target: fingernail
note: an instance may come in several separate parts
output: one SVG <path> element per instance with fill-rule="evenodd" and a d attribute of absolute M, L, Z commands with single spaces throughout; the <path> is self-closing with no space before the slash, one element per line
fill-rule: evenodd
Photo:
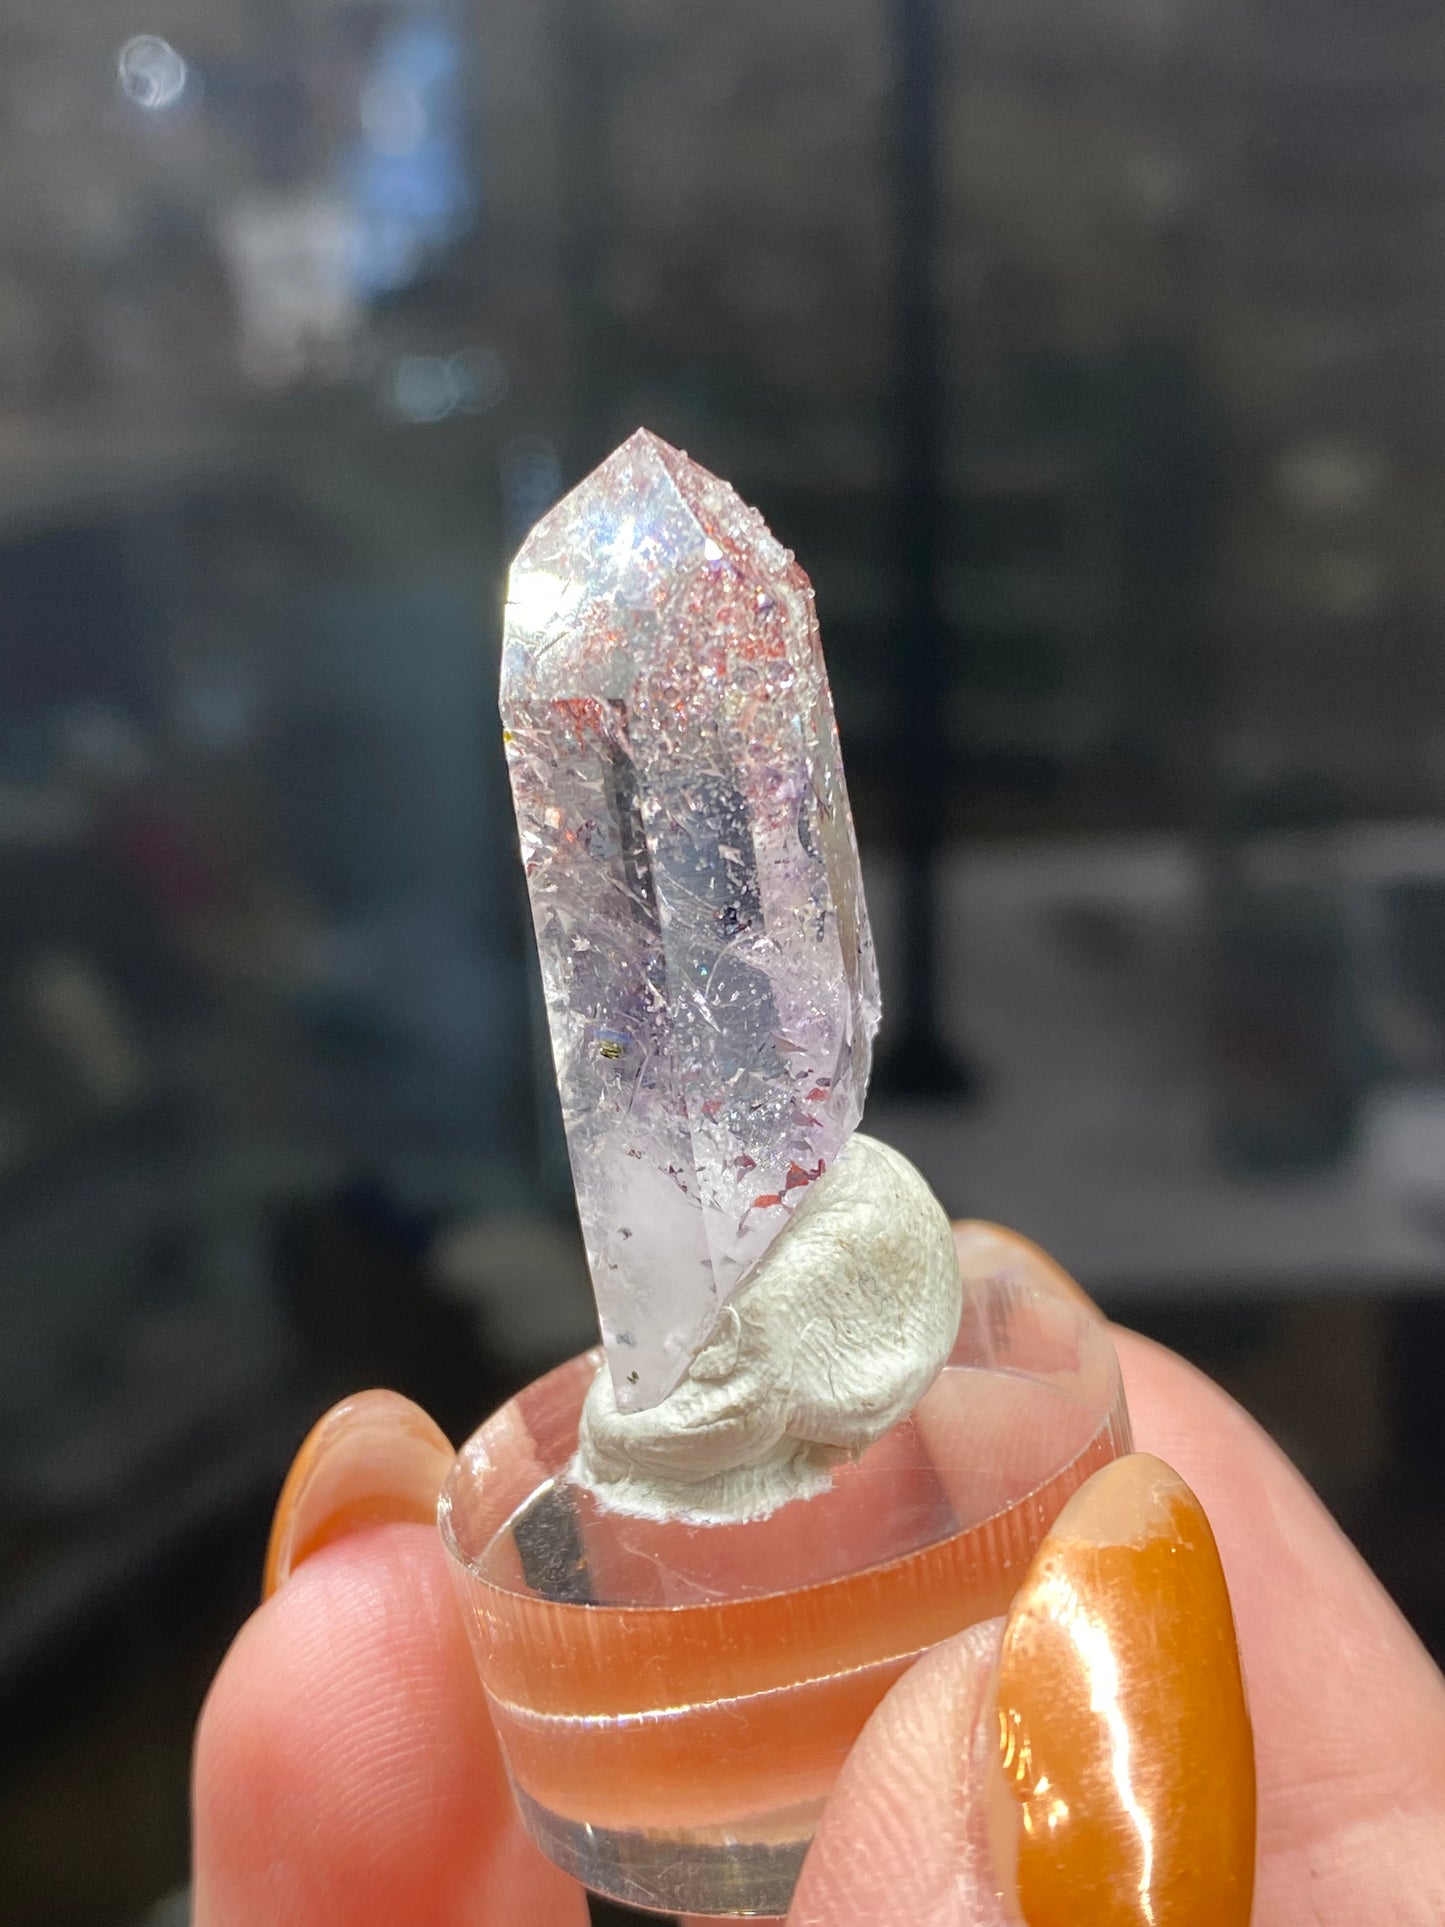
<path fill-rule="evenodd" d="M 369 1390 L 342 1400 L 320 1419 L 303 1442 L 284 1483 L 271 1527 L 263 1584 L 263 1598 L 269 1598 L 304 1560 L 326 1545 L 372 1524 L 435 1520 L 439 1490 L 453 1459 L 453 1449 L 432 1419 L 415 1403 L 389 1390 Z"/>
<path fill-rule="evenodd" d="M 1041 1248 L 1022 1235 L 981 1219 L 954 1223 L 954 1239 L 964 1283 L 1002 1277 L 1046 1291 L 1071 1302 L 1102 1318 L 1102 1312 L 1080 1285 Z"/>
<path fill-rule="evenodd" d="M 995 1806 L 994 1854 L 1028 1927 L 1248 1927 L 1255 1865 L 1255 1781 L 1252 1737 L 1228 1592 L 1211 1529 L 1198 1500 L 1174 1471 L 1154 1457 L 1136 1453 L 1105 1466 L 1074 1495 L 1041 1545 L 1009 1612 L 1003 1637 L 997 1687 L 1002 1794 Z"/>

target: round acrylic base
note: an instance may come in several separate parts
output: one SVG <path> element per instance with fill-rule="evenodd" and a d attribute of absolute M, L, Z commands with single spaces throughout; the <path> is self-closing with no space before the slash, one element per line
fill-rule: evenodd
<path fill-rule="evenodd" d="M 649 1520 L 609 1511 L 569 1478 L 583 1398 L 602 1358 L 587 1353 L 534 1383 L 484 1425 L 460 1452 L 441 1499 L 440 1522 L 521 1814 L 543 1851 L 593 1890 L 639 1908 L 734 1917 L 784 1914 L 820 1812 L 850 1746 L 879 1700 L 922 1650 L 1006 1608 L 1038 1543 L 1067 1498 L 1096 1468 L 1131 1447 L 1117 1364 L 1105 1326 L 1071 1304 L 1001 1279 L 970 1288 L 953 1357 L 910 1417 L 835 1476 L 830 1490 L 740 1526 Z"/>

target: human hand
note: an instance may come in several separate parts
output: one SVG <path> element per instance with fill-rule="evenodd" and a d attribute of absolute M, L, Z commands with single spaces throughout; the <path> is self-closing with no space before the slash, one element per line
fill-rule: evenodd
<path fill-rule="evenodd" d="M 539 1855 L 518 1824 L 432 1516 L 451 1449 L 425 1416 L 390 1394 L 367 1394 L 333 1414 L 303 1450 L 279 1509 L 266 1601 L 237 1637 L 202 1712 L 195 1762 L 195 1927 L 584 1927 L 583 1892 Z M 1147 1340 L 1115 1330 L 1137 1445 L 1176 1467 L 1210 1515 L 1229 1585 L 1254 1722 L 1259 1792 L 1259 1858 L 1253 1927 L 1438 1927 L 1445 1918 L 1445 1684 L 1397 1611 L 1307 1486 L 1263 1433 L 1214 1384 Z M 825 1816 L 790 1915 L 792 1927 L 969 1927 L 956 1862 L 970 1819 L 966 1760 L 988 1678 L 978 1639 L 966 1634 L 924 1658 L 888 1695 L 858 1742 Z M 1028 1242 L 976 1225 L 957 1233 L 966 1276 L 1011 1268 L 1055 1290 L 1078 1290 Z M 1093 1913 L 1071 1912 L 1071 1927 L 1143 1927 L 1151 1916 L 1096 1894 Z M 1218 1927 L 1174 1911 L 1162 1887 L 1156 1927 Z"/>

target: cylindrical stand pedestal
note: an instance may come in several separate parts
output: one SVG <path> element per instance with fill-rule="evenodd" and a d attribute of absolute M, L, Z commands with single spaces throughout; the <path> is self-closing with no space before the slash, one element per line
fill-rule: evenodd
<path fill-rule="evenodd" d="M 569 1477 L 582 1402 L 602 1355 L 587 1353 L 535 1382 L 482 1426 L 459 1454 L 442 1496 L 439 1519 L 521 1814 L 545 1853 L 595 1891 L 644 1909 L 725 1916 L 784 1914 L 819 1814 L 848 1750 L 877 1702 L 919 1653 L 971 1625 L 1004 1612 L 1039 1541 L 1067 1498 L 1100 1465 L 1131 1448 L 1118 1366 L 1105 1326 L 1069 1303 L 1002 1280 L 970 1287 L 952 1359 L 912 1414 L 854 1462 L 838 1468 L 830 1490 L 740 1526 L 649 1520 L 610 1511 Z"/>

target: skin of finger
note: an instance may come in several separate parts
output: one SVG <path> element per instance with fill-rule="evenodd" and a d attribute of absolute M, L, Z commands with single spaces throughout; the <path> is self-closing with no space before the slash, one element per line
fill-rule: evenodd
<path fill-rule="evenodd" d="M 1254 1726 L 1260 1805 L 1260 1865 L 1255 1917 L 1259 1927 L 1360 1927 L 1387 1919 L 1393 1927 L 1437 1927 L 1445 1918 L 1445 1682 L 1384 1590 L 1284 1455 L 1234 1402 L 1178 1357 L 1129 1332 L 1116 1332 L 1137 1443 L 1174 1466 L 1198 1495 L 1213 1525 L 1231 1593 Z"/>
<path fill-rule="evenodd" d="M 788 1919 L 789 1927 L 954 1927 L 1010 1927 L 988 1877 L 984 1747 L 993 1734 L 980 1732 L 980 1718 L 992 1691 L 1001 1620 L 960 1634 L 922 1658 L 880 1704 L 849 1758 L 809 1854 Z"/>
<path fill-rule="evenodd" d="M 1214 1526 L 1232 1595 L 1256 1737 L 1260 1798 L 1260 1866 L 1255 1927 L 1437 1927 L 1445 1917 L 1445 1683 L 1374 1578 L 1282 1453 L 1224 1393 L 1172 1354 L 1122 1330 L 1116 1334 L 1138 1446 L 1172 1463 L 1199 1496 Z M 973 1927 L 959 1903 L 955 1863 L 961 1766 L 970 1745 L 972 1658 L 953 1641 L 908 1673 L 875 1713 L 824 1817 L 789 1922 L 798 1927 Z M 871 1869 L 861 1894 L 849 1869 Z"/>
<path fill-rule="evenodd" d="M 193 1774 L 195 1927 L 492 1927 L 584 1927 L 588 1914 L 581 1890 L 545 1860 L 521 1831 L 435 1528 L 400 1523 L 368 1530 L 317 1553 L 246 1623 L 219 1671 L 201 1715 Z"/>

